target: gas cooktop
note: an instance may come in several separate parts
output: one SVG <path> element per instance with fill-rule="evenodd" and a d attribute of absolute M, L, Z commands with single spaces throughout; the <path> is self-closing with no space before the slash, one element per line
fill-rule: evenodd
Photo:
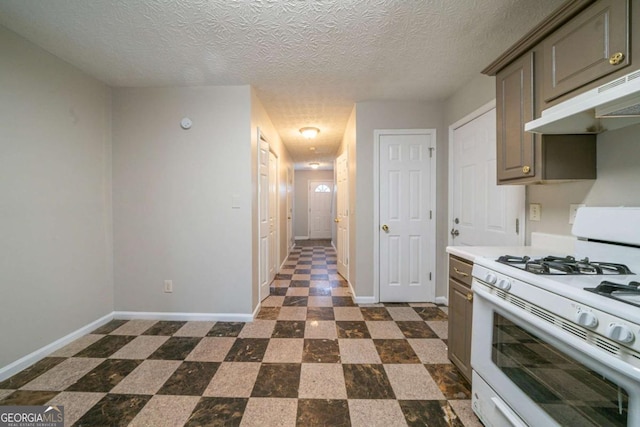
<path fill-rule="evenodd" d="M 577 259 L 572 256 L 559 257 L 555 256 L 547 256 L 533 259 L 528 256 L 517 256 L 505 255 L 498 258 L 497 262 L 517 268 L 534 274 L 543 275 L 629 275 L 634 274 L 626 265 L 618 263 L 591 261 L 586 257 L 582 259 Z"/>

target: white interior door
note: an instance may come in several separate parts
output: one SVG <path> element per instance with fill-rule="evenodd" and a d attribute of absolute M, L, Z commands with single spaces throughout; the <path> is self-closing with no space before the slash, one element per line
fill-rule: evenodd
<path fill-rule="evenodd" d="M 273 152 L 269 152 L 269 181 L 268 186 L 269 204 L 268 208 L 269 214 L 269 231 L 268 244 L 269 248 L 268 255 L 268 279 L 269 283 L 274 279 L 278 269 L 278 191 L 278 182 L 277 159 Z"/>
<path fill-rule="evenodd" d="M 332 221 L 331 207 L 333 182 L 329 181 L 310 181 L 309 184 L 309 235 L 310 239 L 330 239 L 332 229 L 331 225 Z"/>
<path fill-rule="evenodd" d="M 435 175 L 435 160 L 431 157 L 435 143 L 435 130 L 424 130 L 420 131 L 377 131 L 379 150 L 379 295 L 381 302 L 406 302 L 433 301 L 435 296 L 435 282 L 429 279 L 433 270 L 435 253 L 435 229 L 434 222 L 435 214 L 432 210 Z"/>
<path fill-rule="evenodd" d="M 488 112 L 480 110 L 469 118 L 451 126 L 451 166 L 452 170 L 450 236 L 451 244 L 459 246 L 516 246 L 524 244 L 524 222 L 525 186 L 517 186 L 497 185 L 496 168 L 496 109 L 489 106 Z"/>
<path fill-rule="evenodd" d="M 336 206 L 337 240 L 336 244 L 337 256 L 337 268 L 339 274 L 348 280 L 348 266 L 349 238 L 348 185 L 348 172 L 347 153 L 346 151 L 336 159 L 336 171 L 337 189 Z"/>
<path fill-rule="evenodd" d="M 269 264 L 268 260 L 269 250 L 269 156 L 269 144 L 264 140 L 259 137 L 258 170 L 258 175 L 259 239 L 259 287 L 260 299 L 262 300 L 269 295 Z"/>

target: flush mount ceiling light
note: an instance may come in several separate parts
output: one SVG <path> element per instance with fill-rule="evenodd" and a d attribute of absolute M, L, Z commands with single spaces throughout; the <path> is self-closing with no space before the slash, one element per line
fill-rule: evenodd
<path fill-rule="evenodd" d="M 307 139 L 312 139 L 316 137 L 320 131 L 318 128 L 314 127 L 304 127 L 299 130 L 303 137 Z"/>
<path fill-rule="evenodd" d="M 319 163 L 315 162 L 313 163 L 309 163 L 309 166 L 313 169 L 318 169 L 319 165 Z"/>

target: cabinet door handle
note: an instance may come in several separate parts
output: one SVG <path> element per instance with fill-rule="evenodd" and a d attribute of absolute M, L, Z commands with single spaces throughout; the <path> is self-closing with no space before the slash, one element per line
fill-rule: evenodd
<path fill-rule="evenodd" d="M 528 166 L 523 166 L 522 171 L 524 174 L 528 174 L 529 173 L 531 169 L 530 166 L 526 165 Z"/>
<path fill-rule="evenodd" d="M 473 295 L 472 293 L 468 293 L 466 296 L 466 298 L 470 303 L 473 299 Z"/>
<path fill-rule="evenodd" d="M 468 277 L 468 273 L 466 273 L 457 269 L 458 268 L 454 267 L 454 271 L 458 274 L 464 277 Z"/>
<path fill-rule="evenodd" d="M 609 60 L 610 65 L 618 65 L 624 60 L 625 56 L 622 52 L 617 52 L 610 57 Z"/>

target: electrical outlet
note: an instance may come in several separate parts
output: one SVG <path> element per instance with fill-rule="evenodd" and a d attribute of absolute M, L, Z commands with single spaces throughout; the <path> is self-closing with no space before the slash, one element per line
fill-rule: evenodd
<path fill-rule="evenodd" d="M 164 292 L 167 293 L 172 293 L 173 291 L 173 284 L 172 280 L 165 280 L 164 283 Z"/>
<path fill-rule="evenodd" d="M 540 221 L 541 217 L 541 205 L 539 204 L 530 204 L 529 219 L 531 221 Z"/>
<path fill-rule="evenodd" d="M 569 211 L 569 224 L 574 224 L 578 208 L 587 206 L 584 204 L 570 204 Z"/>

